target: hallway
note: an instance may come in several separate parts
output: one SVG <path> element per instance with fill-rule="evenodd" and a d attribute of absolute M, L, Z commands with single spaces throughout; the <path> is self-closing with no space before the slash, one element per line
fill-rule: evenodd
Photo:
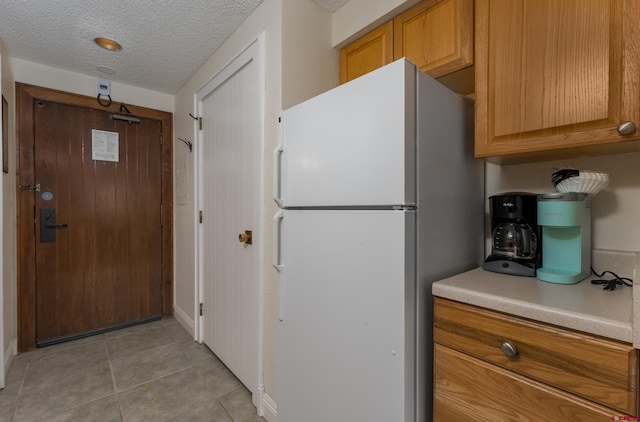
<path fill-rule="evenodd" d="M 0 421 L 179 421 L 264 422 L 263 418 L 258 417 L 249 392 L 208 348 L 195 342 L 182 326 L 173 319 L 165 319 L 52 346 L 19 355 L 14 360 L 7 376 L 5 388 L 0 393 Z"/>

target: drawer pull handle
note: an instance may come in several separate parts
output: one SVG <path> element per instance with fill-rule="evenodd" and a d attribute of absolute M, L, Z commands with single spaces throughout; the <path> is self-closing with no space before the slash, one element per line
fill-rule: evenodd
<path fill-rule="evenodd" d="M 502 352 L 508 357 L 513 357 L 517 355 L 518 351 L 515 345 L 509 341 L 506 341 L 502 343 L 501 348 Z"/>
<path fill-rule="evenodd" d="M 620 123 L 617 128 L 618 132 L 623 135 L 628 135 L 633 133 L 636 131 L 636 127 L 633 121 L 626 121 L 621 123 Z"/>

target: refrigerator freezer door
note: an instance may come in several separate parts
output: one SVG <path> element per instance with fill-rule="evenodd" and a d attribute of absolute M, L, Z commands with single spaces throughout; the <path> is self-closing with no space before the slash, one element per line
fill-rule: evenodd
<path fill-rule="evenodd" d="M 415 304 L 415 212 L 384 210 L 285 210 L 282 218 L 277 219 L 277 231 L 281 237 L 279 265 L 281 311 L 278 332 L 277 375 L 278 421 L 283 422 L 323 422 L 332 421 L 405 422 L 414 421 L 415 345 L 414 334 Z"/>
<path fill-rule="evenodd" d="M 415 205 L 415 147 L 415 65 L 402 59 L 284 111 L 282 115 L 281 143 L 274 153 L 274 167 L 276 174 L 274 190 L 276 202 L 282 207 Z"/>

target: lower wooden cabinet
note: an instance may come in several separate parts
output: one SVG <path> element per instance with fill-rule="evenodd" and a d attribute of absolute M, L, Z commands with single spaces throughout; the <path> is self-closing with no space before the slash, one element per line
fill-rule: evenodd
<path fill-rule="evenodd" d="M 574 420 L 586 421 L 609 420 L 614 416 L 636 415 L 638 410 L 638 351 L 630 344 L 614 341 L 436 297 L 434 307 L 434 421 L 474 420 L 479 421 L 514 420 L 547 421 Z"/>
<path fill-rule="evenodd" d="M 620 413 L 569 394 L 454 350 L 436 344 L 434 354 L 435 359 L 434 378 L 434 421 L 484 421 L 488 422 L 521 420 L 526 421 L 584 421 L 611 420 L 611 417 Z"/>

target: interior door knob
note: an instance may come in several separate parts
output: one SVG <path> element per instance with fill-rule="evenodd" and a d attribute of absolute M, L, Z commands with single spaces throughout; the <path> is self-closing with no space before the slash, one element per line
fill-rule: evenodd
<path fill-rule="evenodd" d="M 248 230 L 245 230 L 245 232 L 238 235 L 240 243 L 251 244 L 252 244 L 252 231 Z"/>
<path fill-rule="evenodd" d="M 636 127 L 633 121 L 626 121 L 621 123 L 620 123 L 617 128 L 618 132 L 623 135 L 626 135 L 634 133 L 636 131 Z"/>

